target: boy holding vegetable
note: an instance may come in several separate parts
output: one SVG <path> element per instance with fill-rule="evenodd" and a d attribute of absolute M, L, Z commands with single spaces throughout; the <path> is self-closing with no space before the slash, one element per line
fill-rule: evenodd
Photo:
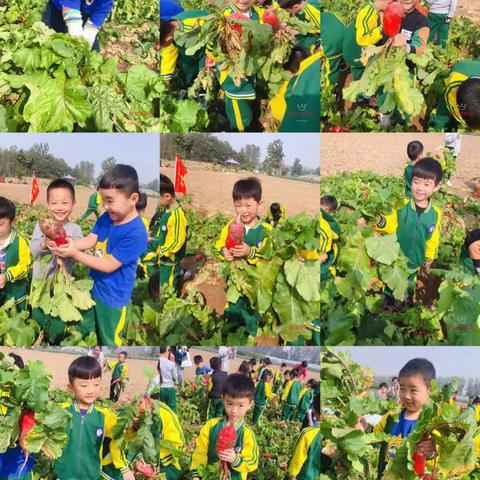
<path fill-rule="evenodd" d="M 210 419 L 202 428 L 196 440 L 195 448 L 192 455 L 191 470 L 192 480 L 200 480 L 199 467 L 205 465 L 215 465 L 220 461 L 224 470 L 228 472 L 231 480 L 247 480 L 248 474 L 257 471 L 259 454 L 258 447 L 253 430 L 245 424 L 244 418 L 246 414 L 253 406 L 254 388 L 253 382 L 241 374 L 230 374 L 222 391 L 222 397 L 226 414 L 222 417 Z M 220 451 L 219 447 L 225 442 L 218 442 L 223 436 L 225 426 L 235 430 L 235 439 L 231 438 L 228 447 Z"/>
<path fill-rule="evenodd" d="M 160 431 L 161 439 L 170 442 L 173 448 L 182 451 L 185 446 L 185 440 L 182 428 L 177 415 L 167 405 L 160 401 Z M 167 480 L 178 480 L 180 477 L 180 464 L 178 459 L 174 457 L 169 448 L 165 447 L 160 447 L 160 473 L 166 475 Z"/>
<path fill-rule="evenodd" d="M 69 387 L 75 398 L 73 402 L 64 403 L 60 405 L 73 416 L 67 426 L 68 443 L 64 448 L 61 456 L 54 464 L 54 471 L 57 477 L 63 480 L 98 480 L 101 476 L 101 460 L 103 456 L 103 444 L 105 437 L 110 438 L 110 452 L 114 466 L 121 470 L 124 480 L 135 480 L 135 476 L 129 467 L 124 454 L 119 448 L 112 435 L 112 430 L 118 418 L 111 410 L 94 405 L 100 393 L 102 368 L 96 359 L 86 356 L 82 356 L 73 361 L 68 369 Z"/>
<path fill-rule="evenodd" d="M 411 198 L 411 187 L 413 170 L 416 163 L 421 157 L 423 154 L 424 149 L 423 145 L 420 141 L 416 140 L 411 142 L 407 145 L 407 154 L 409 161 L 405 165 L 404 169 L 405 191 L 405 195 L 407 198 Z"/>
<path fill-rule="evenodd" d="M 49 0 L 44 13 L 43 22 L 58 33 L 68 33 L 73 37 L 83 37 L 94 50 L 99 51 L 100 47 L 97 36 L 103 25 L 113 8 L 114 0 Z"/>
<path fill-rule="evenodd" d="M 127 312 L 132 296 L 138 259 L 147 249 L 148 236 L 145 227 L 135 207 L 139 197 L 139 182 L 136 170 L 131 166 L 118 164 L 102 176 L 99 183 L 100 192 L 106 211 L 97 221 L 91 233 L 87 237 L 74 241 L 68 238 L 66 244 L 55 248 L 53 252 L 63 258 L 70 258 L 83 264 L 90 268 L 90 275 L 94 281 L 92 293 L 96 305 L 86 312 L 78 327 L 83 336 L 96 331 L 101 345 L 109 346 L 120 346 L 123 342 L 121 335 L 125 325 Z M 94 248 L 95 254 L 91 255 L 83 251 Z"/>
<path fill-rule="evenodd" d="M 4 197 L 0 197 L 0 306 L 13 298 L 18 309 L 23 310 L 26 306 L 26 300 L 28 293 L 28 272 L 31 261 L 31 257 L 27 242 L 25 239 L 16 232 L 13 226 L 16 214 L 16 208 L 13 202 Z"/>
<path fill-rule="evenodd" d="M 255 176 L 237 181 L 234 185 L 232 194 L 237 221 L 230 220 L 222 230 L 219 239 L 216 243 L 216 247 L 221 259 L 231 262 L 237 259 L 245 259 L 249 264 L 254 265 L 263 259 L 262 247 L 268 234 L 272 230 L 272 226 L 261 219 L 259 215 L 259 208 L 262 203 L 262 189 L 260 181 Z M 243 296 L 234 304 L 229 303 L 225 311 L 226 318 L 238 325 L 245 325 L 248 335 L 256 336 L 260 315 L 253 310 L 247 297 Z M 242 239 L 235 238 L 231 232 L 232 228 L 243 229 Z"/>
<path fill-rule="evenodd" d="M 56 179 L 49 184 L 47 188 L 47 207 L 52 219 L 61 224 L 67 236 L 75 241 L 83 238 L 82 230 L 78 224 L 69 220 L 76 202 L 74 186 L 66 180 L 62 179 Z M 45 236 L 40 227 L 40 223 L 36 223 L 29 246 L 30 251 L 34 258 L 32 273 L 32 284 L 38 278 L 44 275 L 51 276 L 54 272 L 59 260 L 58 257 L 53 257 L 52 262 L 47 272 L 44 271 L 42 264 L 46 255 L 51 255 L 53 249 L 57 246 L 55 242 Z M 32 317 L 41 327 L 52 344 L 58 345 L 64 338 L 67 325 L 64 321 L 59 318 L 45 314 L 41 308 L 32 308 Z M 69 274 L 72 275 L 73 267 L 73 261 L 65 258 L 64 263 Z"/>

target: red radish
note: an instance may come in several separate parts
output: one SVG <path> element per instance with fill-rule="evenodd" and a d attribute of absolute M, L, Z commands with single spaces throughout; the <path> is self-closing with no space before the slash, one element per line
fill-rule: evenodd
<path fill-rule="evenodd" d="M 58 247 L 67 243 L 67 237 L 66 233 L 62 224 L 52 219 L 45 219 L 40 222 L 40 228 L 42 232 L 48 239 L 53 240 Z"/>
<path fill-rule="evenodd" d="M 415 452 L 413 456 L 414 464 L 413 469 L 416 474 L 421 478 L 425 475 L 425 471 L 426 461 L 425 456 L 422 452 L 418 451 L 416 452 Z"/>
<path fill-rule="evenodd" d="M 280 23 L 279 19 L 277 15 L 273 10 L 270 9 L 265 11 L 262 17 L 263 22 L 270 25 L 271 26 L 274 33 L 278 31 L 280 28 Z"/>
<path fill-rule="evenodd" d="M 344 127 L 340 125 L 336 125 L 338 126 L 331 127 L 330 132 L 335 133 L 350 132 L 350 130 L 349 129 Z"/>
<path fill-rule="evenodd" d="M 417 11 L 418 11 L 424 15 L 424 16 L 428 16 L 429 11 L 427 10 L 429 9 L 422 5 L 421 5 L 419 1 L 417 1 L 417 3 L 415 7 Z"/>
<path fill-rule="evenodd" d="M 201 262 L 203 260 L 203 256 L 199 253 L 197 253 L 194 257 L 195 261 L 197 262 Z"/>
<path fill-rule="evenodd" d="M 206 68 L 211 68 L 215 67 L 215 60 L 207 55 L 205 65 Z"/>
<path fill-rule="evenodd" d="M 143 462 L 137 462 L 135 465 L 135 469 L 145 477 L 148 478 L 153 478 L 156 474 L 155 470 L 148 464 L 147 464 Z"/>
<path fill-rule="evenodd" d="M 394 37 L 400 32 L 400 28 L 402 20 L 404 16 L 404 11 L 401 5 L 397 2 L 393 2 L 388 5 L 384 11 L 383 18 L 383 29 L 386 34 L 390 37 Z"/>
<path fill-rule="evenodd" d="M 478 185 L 476 189 L 476 193 L 477 197 L 480 197 L 480 185 Z"/>
<path fill-rule="evenodd" d="M 22 412 L 19 422 L 20 434 L 19 439 L 19 443 L 22 450 L 26 451 L 25 443 L 25 439 L 29 432 L 32 430 L 36 423 L 35 418 L 35 414 L 33 410 L 26 410 Z"/>
<path fill-rule="evenodd" d="M 229 18 L 235 20 L 249 20 L 249 17 L 241 13 L 237 12 L 230 14 Z M 240 23 L 236 23 L 232 22 L 233 23 L 230 23 L 231 28 L 235 30 L 241 36 L 243 31 L 242 26 Z"/>
<path fill-rule="evenodd" d="M 236 437 L 236 432 L 235 428 L 231 425 L 226 425 L 220 430 L 217 441 L 216 450 L 217 454 L 227 450 L 233 449 L 235 447 Z M 221 464 L 226 478 L 230 478 L 230 474 L 228 470 L 228 466 L 226 461 L 222 461 Z"/>
<path fill-rule="evenodd" d="M 237 220 L 230 223 L 227 237 L 226 242 L 226 248 L 229 249 L 239 246 L 243 243 L 244 239 L 244 226 L 240 221 L 238 217 Z"/>

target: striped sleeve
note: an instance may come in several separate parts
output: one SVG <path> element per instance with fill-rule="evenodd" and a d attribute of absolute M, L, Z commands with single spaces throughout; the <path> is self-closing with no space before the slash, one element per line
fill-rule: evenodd
<path fill-rule="evenodd" d="M 164 244 L 160 248 L 160 256 L 162 257 L 166 256 L 171 257 L 181 249 L 185 243 L 186 239 L 186 220 L 179 209 L 173 210 L 167 223 L 167 233 Z"/>
<path fill-rule="evenodd" d="M 244 426 L 244 441 L 242 451 L 237 455 L 237 459 L 231 464 L 233 470 L 237 472 L 244 473 L 255 472 L 258 468 L 258 461 L 259 451 L 257 442 L 253 431 L 248 426 Z"/>

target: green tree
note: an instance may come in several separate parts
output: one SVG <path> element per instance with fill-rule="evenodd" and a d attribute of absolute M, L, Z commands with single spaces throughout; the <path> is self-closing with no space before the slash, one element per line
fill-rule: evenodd
<path fill-rule="evenodd" d="M 93 163 L 88 161 L 82 161 L 76 165 L 73 170 L 73 174 L 77 179 L 83 183 L 90 185 L 94 182 L 94 177 L 95 167 Z"/>
<path fill-rule="evenodd" d="M 280 173 L 284 163 L 285 155 L 283 151 L 283 142 L 278 139 L 268 145 L 267 150 L 267 155 L 262 165 L 263 171 L 269 175 L 276 174 Z"/>
<path fill-rule="evenodd" d="M 297 177 L 302 175 L 303 171 L 303 167 L 299 158 L 294 159 L 294 163 L 291 169 L 291 175 Z"/>

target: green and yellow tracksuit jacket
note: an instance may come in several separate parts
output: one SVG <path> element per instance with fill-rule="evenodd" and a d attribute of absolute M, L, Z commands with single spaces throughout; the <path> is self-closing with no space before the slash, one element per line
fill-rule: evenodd
<path fill-rule="evenodd" d="M 292 458 L 288 468 L 288 473 L 293 476 L 298 480 L 315 480 L 320 477 L 320 454 L 321 450 L 320 443 L 320 426 L 314 426 L 312 427 L 308 427 L 302 430 L 295 444 Z"/>
<path fill-rule="evenodd" d="M 186 248 L 187 224 L 186 216 L 181 206 L 175 207 L 177 208 L 164 210 L 160 219 L 159 233 L 160 248 L 159 252 L 160 258 L 160 265 L 164 265 L 170 267 L 179 265 L 185 254 Z"/>
<path fill-rule="evenodd" d="M 179 450 L 183 450 L 185 446 L 185 440 L 182 428 L 177 415 L 164 403 L 160 401 L 160 438 L 171 443 L 173 447 Z M 162 467 L 166 468 L 167 467 L 172 466 L 180 470 L 180 465 L 178 459 L 174 458 L 171 450 L 165 447 L 160 447 L 160 470 L 162 473 Z"/>
<path fill-rule="evenodd" d="M 342 20 L 332 12 L 322 12 L 320 18 L 321 40 L 322 68 L 322 77 L 321 75 L 322 86 L 334 85 L 338 83 L 340 70 L 345 32 L 346 27 Z"/>
<path fill-rule="evenodd" d="M 338 248 L 337 243 L 339 236 L 332 228 L 329 222 L 324 217 L 325 213 L 321 212 L 320 219 L 320 252 L 327 254 L 327 258 L 325 262 L 321 263 L 321 279 L 324 280 L 330 277 L 333 277 L 337 274 L 334 266 L 338 253 Z"/>

